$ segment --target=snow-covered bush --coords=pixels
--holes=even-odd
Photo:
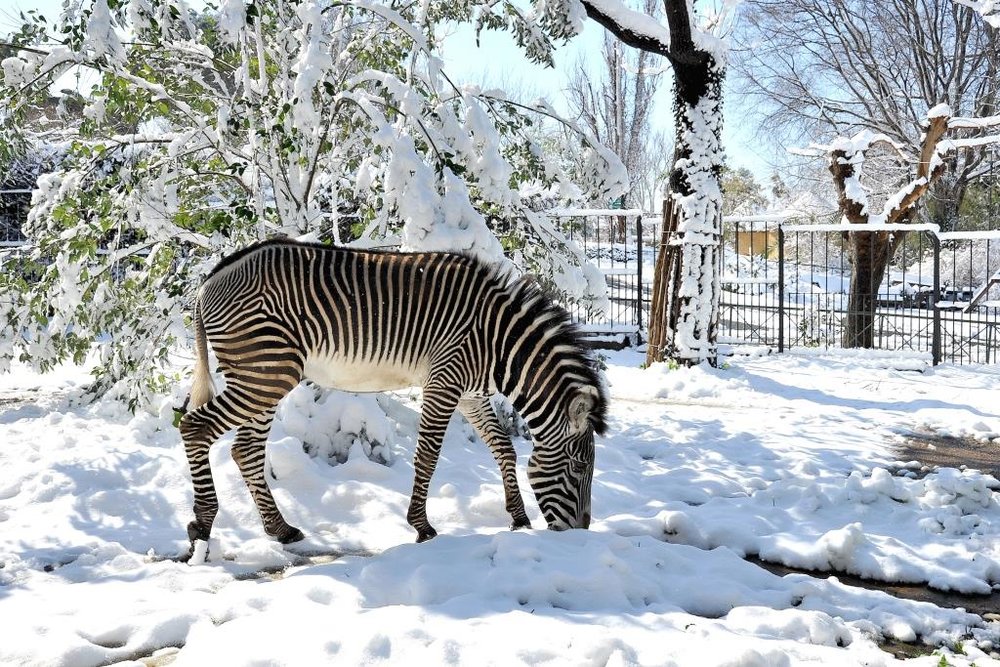
[[[840,334],[841,326],[840,318],[835,300],[837,296],[821,292],[815,288],[810,288],[811,294],[807,294],[797,327],[797,339],[799,344],[809,347],[825,347],[836,344]]]
[[[353,394],[326,391],[310,385],[303,384],[293,390],[282,404],[276,416],[286,433],[301,440],[305,452],[312,457],[331,463],[344,463],[352,456],[362,455],[375,462],[387,464],[393,460],[394,427],[374,394]]]
[[[174,344],[186,338],[185,309],[200,279],[221,256],[260,238],[278,234],[417,249],[460,250],[500,261],[504,251],[493,230],[515,237],[516,260],[572,300],[599,310],[607,305],[603,278],[522,193],[553,189],[577,205],[606,200],[624,189],[623,170],[611,153],[582,136],[577,177],[590,179],[572,184],[533,138],[532,125],[554,116],[549,108],[540,116],[496,92],[454,85],[442,69],[436,36],[440,22],[457,21],[511,29],[533,60],[551,59],[552,40],[567,38],[579,26],[541,8],[526,14],[509,2],[339,3],[305,0],[274,3],[224,0],[217,11],[193,14],[182,0],[91,0],[69,4],[51,25],[33,14],[11,39],[18,49],[0,63],[0,145],[22,145],[32,103],[46,97],[53,81],[75,68],[96,72],[100,80],[78,115],[43,127],[70,147],[59,169],[39,179],[26,229],[40,281],[0,276],[0,368],[19,357],[42,369],[70,358],[80,360],[99,342],[98,390],[126,381],[117,389],[137,400],[171,380],[160,370]]]

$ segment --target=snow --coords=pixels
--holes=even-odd
[[[87,22],[87,40],[86,45],[93,53],[94,58],[106,57],[114,61],[122,61],[124,57],[122,45],[114,29],[112,16],[106,0],[96,0],[91,9],[91,14]]]
[[[675,161],[674,169],[682,174],[690,189],[688,195],[672,194],[674,207],[679,210],[676,235],[669,243],[680,246],[680,284],[677,293],[679,305],[669,304],[665,307],[678,310],[674,333],[667,344],[672,347],[677,358],[698,361],[710,359],[715,355],[715,342],[711,333],[714,328],[720,289],[718,269],[719,226],[721,222],[722,192],[715,168],[723,162],[723,151],[720,142],[722,120],[718,63],[714,61],[711,77],[718,77],[708,84],[707,91],[693,107],[685,105],[681,112],[681,137],[678,144],[688,147],[690,154]]]
[[[241,0],[224,0],[220,3],[219,12],[219,25],[220,33],[231,43],[237,43],[240,33],[244,28],[246,24],[246,20],[245,3]]]
[[[971,138],[948,140],[941,141],[938,145],[938,155],[944,154],[962,148],[970,148],[996,144],[1000,144],[1000,134]]]
[[[950,119],[953,115],[950,105],[946,103],[941,103],[928,110],[927,114],[927,118],[930,119],[941,117]]]
[[[1000,31],[1000,3],[995,0],[954,0],[955,3],[969,7],[981,14],[984,21],[995,29]]]
[[[881,231],[885,232],[902,231],[909,231],[913,232],[926,231],[941,235],[945,233],[939,233],[939,226],[931,223],[889,223],[880,222],[876,223],[866,223],[863,228],[867,231]],[[854,232],[858,230],[858,224],[840,222],[836,223],[800,224],[787,225],[785,229],[790,232]],[[969,232],[954,233],[962,236],[960,238],[968,238]]]
[[[75,367],[40,376],[18,365],[0,380],[0,456],[5,473],[0,488],[0,664],[98,665],[155,655],[178,664],[676,664],[681,665],[896,664],[875,642],[887,638],[939,645],[938,654],[911,661],[915,664],[1000,665],[987,654],[1000,644],[1000,621],[844,584],[833,573],[852,573],[883,581],[928,583],[939,589],[984,593],[1000,587],[1000,482],[976,469],[922,469],[892,449],[915,432],[1000,444],[1000,373],[994,368],[895,364],[876,354],[733,357],[727,368],[640,368],[640,353],[625,350],[604,358],[612,397],[609,434],[598,440],[591,531],[508,531],[498,470],[487,449],[460,418],[453,419],[432,486],[428,510],[441,535],[419,546],[405,521],[419,403],[417,390],[378,397],[320,394],[302,385],[282,405],[269,443],[267,473],[279,505],[308,538],[287,548],[266,538],[229,452],[230,433],[210,453],[222,507],[204,565],[184,565],[168,559],[187,548],[183,525],[190,519],[191,487],[172,412],[186,389],[179,386],[158,411],[132,414],[111,400],[85,406],[75,399],[87,376]],[[822,572],[779,576],[741,558],[746,555]],[[530,444],[517,438],[520,482],[536,527],[543,525],[523,475]]]
[[[948,123],[949,129],[973,129],[994,127],[1000,125],[1000,114],[992,116],[976,117],[965,118],[961,117],[951,118]]]
[[[608,216],[638,217],[642,217],[647,214],[639,209],[607,209],[595,208],[591,209],[569,208],[559,208],[546,211],[547,215],[557,218],[568,217],[585,217]]]

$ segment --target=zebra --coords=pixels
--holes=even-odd
[[[588,528],[591,518],[591,489],[594,461],[594,434],[605,433],[608,404],[601,377],[566,311],[551,302],[532,278],[511,279],[507,270],[460,253],[366,251],[279,238],[257,243],[223,259],[207,276],[196,295],[193,311],[196,357],[192,388],[179,426],[194,486],[193,519],[187,529],[193,555],[197,540],[208,540],[218,507],[208,453],[213,442],[230,429],[237,429],[231,452],[259,512],[266,533],[284,544],[302,540],[303,532],[285,521],[268,487],[264,473],[266,439],[279,401],[304,378],[323,386],[357,392],[390,390],[422,385],[423,395],[414,460],[414,478],[407,519],[421,543],[437,535],[425,512],[428,490],[450,416],[459,409],[490,449],[500,469],[512,529],[531,527],[516,479],[516,455],[508,433],[500,426],[490,400],[496,392],[505,395],[526,421],[534,443],[526,473],[549,529]],[[213,349],[226,384],[216,395],[209,369],[208,346]]]

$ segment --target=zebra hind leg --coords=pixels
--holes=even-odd
[[[424,542],[436,536],[437,532],[430,524],[427,517],[426,507],[429,485],[440,454],[441,447],[448,423],[457,406],[460,393],[457,389],[437,382],[430,382],[424,387],[423,402],[419,424],[418,441],[414,459],[414,484],[406,520],[418,533],[417,542]]]
[[[265,444],[273,420],[274,410],[272,409],[238,429],[231,453],[251,494],[259,513],[266,533],[285,545],[305,538],[301,530],[288,524],[277,506],[265,476]]]
[[[516,471],[516,454],[509,436],[500,424],[488,396],[471,395],[463,397],[459,404],[460,410],[489,448],[500,468],[505,497],[505,506],[512,519],[510,530],[532,527],[527,516],[522,496],[518,485]]]
[[[217,398],[184,415],[180,424],[180,431],[189,465],[193,485],[194,499],[193,511],[196,518],[187,525],[187,534],[191,545],[188,553],[179,559],[185,563],[195,554],[197,540],[208,541],[219,506],[209,459],[209,451],[212,444],[224,433],[236,425],[231,418],[227,419],[227,412],[220,409],[220,403]]]
[[[194,508],[195,520],[188,525],[188,535],[191,545],[190,553],[180,560],[188,560],[196,553],[198,540],[208,541],[218,508],[218,502],[208,457],[210,447],[222,434],[232,429],[263,418],[270,424],[270,416],[277,404],[298,382],[301,376],[301,364],[277,368],[253,367],[240,372],[231,368],[226,375],[226,388],[208,402],[182,417],[180,428],[191,471],[194,488]],[[294,541],[291,529],[282,535],[289,541]],[[269,378],[267,382],[261,382],[261,376]],[[258,458],[263,465],[263,451]]]

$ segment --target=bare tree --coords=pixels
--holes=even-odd
[[[947,103],[956,115],[981,117],[995,114],[1000,97],[1000,35],[989,29],[974,11],[947,0],[752,0],[742,14],[743,25],[734,47],[733,68],[763,115],[762,124],[774,138],[799,145],[850,135],[864,129],[883,134],[899,145],[911,163],[919,159],[926,110],[940,103]],[[949,156],[946,173],[937,180],[925,199],[928,218],[943,228],[952,227],[967,188],[984,170],[983,151],[975,147]]]
[[[637,206],[650,210],[656,178],[665,170],[661,137],[652,133],[650,127],[653,99],[664,71],[658,67],[659,55],[649,51],[628,49],[615,37],[606,33],[602,50],[602,69],[596,79],[582,60],[574,66],[568,91],[571,112],[599,141],[617,154],[625,166],[632,186],[619,202],[621,208]],[[656,15],[659,0],[643,0],[642,11],[650,15]],[[617,228],[617,239],[625,241],[625,219],[620,217]]]

